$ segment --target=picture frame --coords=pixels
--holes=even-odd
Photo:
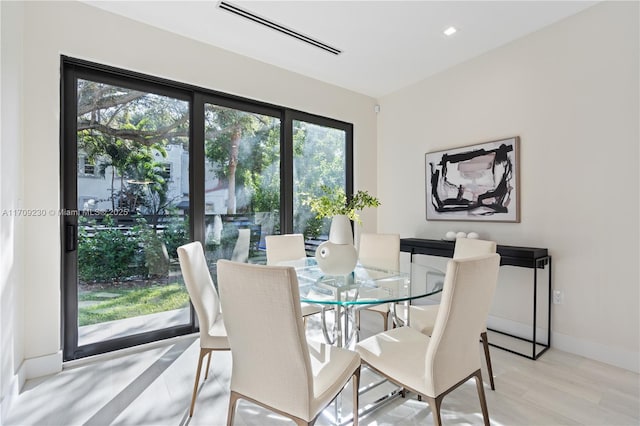
[[[425,154],[426,220],[474,221],[491,222],[520,222],[519,154],[520,137],[514,137],[428,153]]]

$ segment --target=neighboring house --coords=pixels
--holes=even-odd
[[[114,170],[111,166],[106,167],[104,174],[100,174],[100,160],[92,164],[84,154],[78,154],[78,210],[108,211],[112,209],[112,198],[111,177]],[[181,144],[168,144],[166,148],[166,158],[156,151],[155,159],[163,168],[162,174],[168,183],[167,197],[171,205],[183,211],[189,209],[189,154]],[[207,168],[205,206],[207,214],[225,214],[228,195],[226,184],[215,177],[209,168]],[[120,175],[116,172],[114,184],[114,193],[120,191]],[[125,177],[125,185],[145,185],[141,182],[128,181]],[[138,211],[143,214],[151,213],[148,208],[141,206]],[[121,207],[116,204],[116,208]]]

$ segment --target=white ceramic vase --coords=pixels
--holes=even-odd
[[[329,240],[320,244],[316,250],[315,255],[318,265],[323,272],[328,275],[345,275],[350,273],[354,270],[358,257],[357,251],[353,243],[353,235],[350,221],[346,215],[333,216],[330,229]]]
[[[332,217],[329,235],[329,241],[335,244],[347,244],[352,246],[354,245],[353,236],[351,225],[351,221],[349,220],[348,216],[344,215],[337,215]]]

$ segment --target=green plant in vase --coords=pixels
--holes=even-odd
[[[367,191],[359,190],[348,201],[344,189],[340,187],[329,187],[325,185],[320,187],[324,194],[316,197],[310,196],[307,197],[304,203],[309,206],[311,211],[316,213],[316,217],[320,219],[340,215],[345,215],[351,220],[360,224],[361,222],[358,212],[368,207],[379,207],[380,201],[375,197],[370,195]]]
[[[315,197],[308,197],[305,202],[319,219],[327,217],[332,218],[328,241],[320,244],[316,250],[316,260],[321,269],[328,275],[344,275],[352,272],[357,262],[357,252],[353,244],[353,237],[350,221],[361,222],[358,212],[367,207],[376,207],[380,205],[380,201],[365,191],[360,190],[348,200],[343,188],[330,188],[326,186],[322,186],[323,195]]]

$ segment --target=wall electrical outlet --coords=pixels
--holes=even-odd
[[[564,294],[562,290],[554,290],[553,293],[553,304],[563,304],[564,302]]]

